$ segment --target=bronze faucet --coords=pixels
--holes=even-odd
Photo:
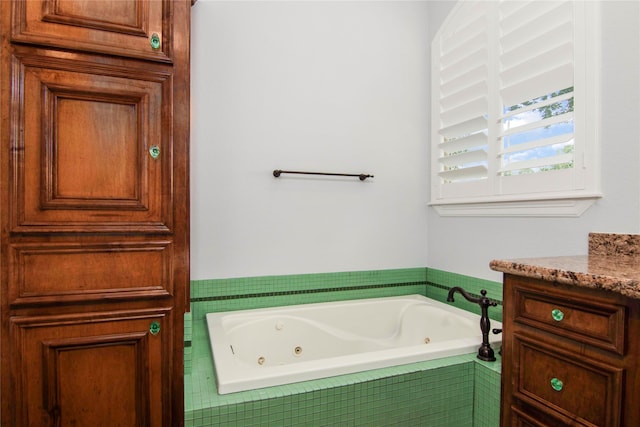
[[[484,361],[494,361],[496,360],[494,352],[489,343],[490,320],[488,316],[488,306],[497,306],[496,302],[490,300],[486,295],[487,291],[483,289],[480,291],[481,297],[477,298],[472,296],[460,287],[451,287],[448,293],[447,302],[454,302],[454,296],[455,292],[459,292],[467,301],[474,303],[479,304],[481,308],[481,313],[480,326],[482,334],[482,343],[478,350],[478,358]]]

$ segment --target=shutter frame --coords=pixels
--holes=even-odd
[[[566,198],[573,194],[579,199],[600,197],[596,153],[597,133],[583,130],[585,126],[597,127],[584,118],[593,116],[582,111],[588,104],[578,102],[585,99],[584,91],[597,92],[594,82],[575,77],[575,62],[584,66],[583,51],[591,49],[587,37],[593,42],[596,32],[592,24],[586,23],[584,9],[597,7],[586,2],[561,1],[539,2],[533,0],[529,2],[518,1],[484,2],[458,2],[432,41],[432,136],[431,205],[452,205],[471,203],[478,207],[478,202],[499,203],[514,201]],[[552,138],[545,137],[517,146],[502,147],[502,138],[509,137],[513,140],[518,130],[502,130],[502,122],[522,113],[553,105],[560,102],[573,102],[574,111],[556,116],[547,122],[529,125],[529,132],[553,122],[569,130],[572,122],[575,132]],[[556,178],[542,177],[550,172],[536,172],[540,179],[530,176],[501,176],[504,172],[514,170],[514,165],[502,166],[499,159],[523,149],[539,149],[574,143],[576,148],[573,154],[560,152],[539,162],[556,164],[574,160],[574,168],[555,174]],[[472,33],[477,39],[482,31],[465,27],[460,34],[466,34],[467,39],[454,41],[458,22],[486,25],[488,44],[486,49],[487,61],[465,71],[452,72],[452,65],[464,64],[464,46]],[[516,111],[502,112],[493,99],[499,96],[516,105],[572,87],[574,91]],[[514,31],[512,38],[522,29],[521,24],[533,27],[553,16],[553,22],[544,31],[530,34],[518,41],[506,43],[509,49],[497,50],[492,44],[500,46],[500,38]],[[519,81],[518,65],[527,69],[519,47],[530,54],[530,65],[544,59],[545,65],[556,60],[555,65],[533,69],[541,84]],[[487,161],[481,164],[455,165],[455,158],[478,158],[479,154],[459,155],[465,150],[487,152]],[[468,105],[467,115],[455,113],[464,111],[464,104],[476,101],[484,106],[480,92],[486,88],[486,114]],[[449,74],[443,76],[444,67],[440,62],[440,54],[445,51],[450,54],[446,70]],[[473,176],[479,180],[475,182],[450,180],[455,176]],[[474,39],[475,50],[472,54],[485,53],[483,44]],[[571,23],[562,15],[571,9]],[[446,151],[452,153],[453,159],[441,158]],[[518,85],[530,85],[532,91],[522,90]],[[457,62],[451,60],[454,50],[458,51]],[[449,42],[449,50],[442,48],[442,42]],[[518,18],[527,22],[506,22]],[[505,65],[494,66],[499,58]],[[445,165],[454,165],[453,170],[446,170]],[[548,87],[549,80],[560,82]],[[506,84],[502,84],[501,76],[507,78]],[[537,49],[532,49],[538,44],[545,44]],[[469,17],[474,10],[475,20]],[[531,13],[540,6],[539,13]],[[485,168],[486,176],[479,172]],[[553,114],[564,111],[558,108]]]

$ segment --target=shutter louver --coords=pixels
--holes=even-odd
[[[488,44],[486,6],[481,1],[469,8],[464,15],[458,16],[459,23],[454,32],[443,37],[439,46],[440,59],[438,73],[440,83],[438,89],[440,112],[440,125],[438,131],[440,137],[439,150],[439,177],[446,183],[482,179],[487,177],[487,129],[488,95],[487,83],[488,77]]]
[[[529,2],[502,2],[500,8],[501,15],[500,26],[500,94],[503,105],[502,128],[500,132],[501,150],[499,154],[501,163],[498,173],[502,175],[514,175],[573,167],[573,125],[574,45],[573,6],[571,1],[538,2],[534,0]]]

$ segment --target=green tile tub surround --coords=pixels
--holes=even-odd
[[[496,427],[499,422],[499,362],[486,366],[472,355],[467,355],[374,370],[299,383],[223,395],[216,394],[214,369],[210,359],[203,355],[194,360],[193,373],[185,378],[185,426],[373,426],[417,426],[426,425],[436,427]]]
[[[489,297],[501,303],[502,284],[428,268],[404,269],[191,281],[192,308],[184,334],[192,339],[185,343],[185,399],[185,426],[343,426],[428,425],[438,427],[460,426],[493,427],[499,424],[500,363],[480,362],[473,354],[382,369],[226,395],[218,395],[215,386],[215,376],[204,315],[213,312],[342,300],[414,294],[421,294],[445,302],[448,291],[452,286],[459,286],[478,296],[480,289],[487,289]],[[460,296],[453,305],[479,314],[477,305],[469,303]],[[501,304],[489,313],[492,319],[501,320]],[[466,403],[458,408],[456,401]]]
[[[193,343],[192,334],[192,312],[188,312],[184,314],[184,373],[187,374],[191,373],[192,361],[192,341]]]
[[[475,366],[474,399],[474,427],[498,427],[500,418],[500,404],[501,382],[500,364],[491,363],[478,361]]]

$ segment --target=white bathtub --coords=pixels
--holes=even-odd
[[[419,295],[312,304],[206,314],[215,367],[218,392],[222,394],[327,377],[433,359],[476,352],[482,341],[479,323],[479,316]],[[500,336],[490,334],[493,348],[500,343]],[[501,322],[491,321],[491,327],[501,328]]]

